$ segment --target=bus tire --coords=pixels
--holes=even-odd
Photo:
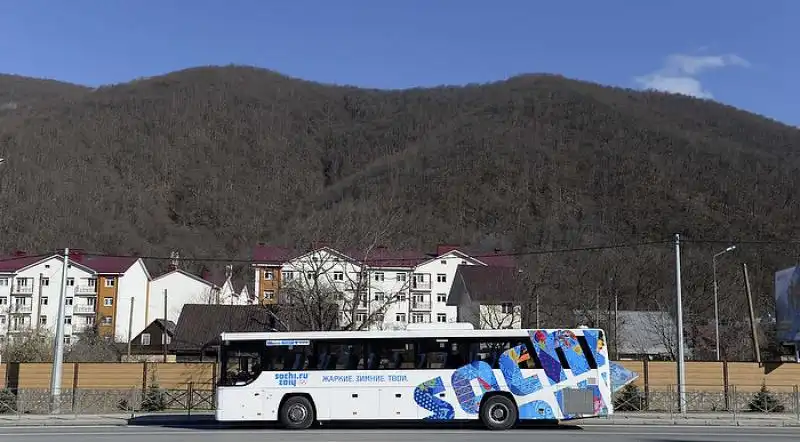
[[[496,394],[487,398],[482,404],[480,410],[480,419],[488,430],[507,430],[512,428],[516,425],[518,417],[518,412],[517,407],[514,401],[503,395]]]
[[[282,425],[288,429],[307,429],[315,422],[315,414],[314,407],[310,400],[303,396],[291,396],[284,401],[279,410],[279,419]]]

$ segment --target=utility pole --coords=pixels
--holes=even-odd
[[[716,361],[720,361],[720,351],[719,312],[718,287],[716,266],[717,258],[726,253],[735,250],[736,246],[733,245],[720,252],[713,255],[712,258],[713,285],[714,293],[714,306],[715,328]]]
[[[130,363],[131,353],[132,329],[133,324],[134,302],[134,297],[130,297],[130,305],[129,322],[128,327],[129,325],[127,344],[127,354],[128,360]]]
[[[678,388],[680,412],[684,415],[686,412],[685,369],[684,346],[683,319],[682,300],[681,262],[680,247],[680,234],[675,234],[675,240],[676,278],[676,293],[677,351],[677,366]]]
[[[757,330],[754,312],[753,302],[746,262],[742,264],[746,294],[748,302],[750,320],[752,336],[752,342],[755,360],[760,364],[761,362],[760,348],[758,343]]]
[[[54,359],[52,368],[50,389],[51,395],[51,413],[55,414],[59,414],[60,410],[60,396],[64,346],[65,299],[67,290],[67,273],[69,265],[69,248],[64,249],[61,287],[58,305],[58,310],[56,322],[56,334],[54,344]]]
[[[163,362],[168,362],[168,355],[166,334],[167,320],[168,320],[167,316],[168,308],[168,294],[167,289],[164,289],[164,330],[162,333],[163,358]]]

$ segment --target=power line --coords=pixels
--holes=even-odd
[[[472,258],[478,259],[483,258],[527,256],[595,251],[638,247],[650,245],[669,244],[668,240],[655,241],[621,244],[615,244],[566,248],[534,250],[514,252],[507,252],[472,254],[462,252]],[[220,262],[250,264],[263,262],[253,259],[218,257],[173,257],[153,255],[139,255],[96,253],[82,253],[86,256],[116,258],[138,258],[148,260],[171,260],[201,262]],[[422,259],[432,259],[439,255],[428,254],[424,257],[399,257],[375,255],[371,258],[368,253],[364,260],[375,259],[395,262],[412,261],[418,261]]]
[[[725,244],[748,245],[800,245],[800,240],[741,240],[731,239],[723,240],[681,239],[682,243],[711,244]]]

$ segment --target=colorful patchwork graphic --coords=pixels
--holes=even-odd
[[[501,391],[493,371],[490,365],[482,361],[475,361],[456,370],[452,375],[451,382],[457,398],[461,407],[466,413],[475,414],[479,412],[480,403],[483,396],[486,392],[493,391]],[[477,395],[472,385],[472,380],[476,380],[481,392]]]
[[[514,395],[521,396],[525,396],[535,393],[542,389],[542,385],[537,375],[535,375],[525,378],[519,366],[520,363],[528,361],[530,358],[526,345],[519,345],[504,353],[500,356],[499,363],[499,367],[509,389]]]
[[[452,420],[454,417],[454,409],[452,405],[436,396],[437,394],[445,392],[445,387],[440,376],[417,386],[414,393],[414,399],[417,404],[424,409],[434,413],[424,419],[433,420]]]
[[[507,350],[499,358],[498,367],[506,388],[521,403],[527,397],[529,401],[519,406],[520,419],[566,419],[582,417],[564,412],[563,388],[578,388],[591,391],[594,415],[608,414],[610,394],[636,379],[638,375],[613,362],[608,361],[603,353],[604,343],[600,332],[596,330],[581,330],[577,332],[568,330],[531,330],[530,334],[533,348],[523,344]],[[493,391],[504,391],[491,366],[484,361],[475,361],[454,371],[450,378],[453,391],[461,409],[469,415],[479,414],[481,400],[486,393]],[[455,419],[456,413],[453,406],[440,395],[448,389],[440,376],[420,384],[416,389],[414,395],[415,402],[424,409],[432,412],[424,419],[446,420]],[[544,372],[544,377],[536,374],[526,377],[519,365],[531,359],[534,350]],[[591,371],[591,357],[599,368],[609,367],[609,372],[603,371],[598,379],[586,374]],[[592,355],[587,355],[578,338],[582,334]],[[562,367],[560,353],[569,368]]]

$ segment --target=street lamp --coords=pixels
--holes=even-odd
[[[712,260],[714,299],[715,330],[716,357],[716,361],[720,361],[720,349],[719,326],[718,292],[718,288],[716,268],[716,262],[718,257],[724,254],[732,251],[736,249],[736,245],[732,245],[724,250],[713,255]]]

